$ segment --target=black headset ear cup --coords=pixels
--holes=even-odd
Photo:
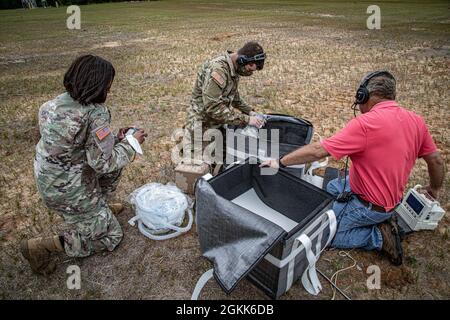
[[[367,88],[363,86],[360,86],[357,91],[355,97],[355,103],[358,104],[362,104],[366,103],[369,99],[369,92]]]
[[[238,56],[237,61],[236,59],[237,64],[241,66],[245,64],[246,57],[244,56]]]
[[[385,75],[391,78],[395,81],[397,80],[395,78],[390,72],[386,71],[377,71],[370,73],[364,78],[357,91],[355,97],[355,104],[363,104],[367,102],[369,100],[370,94],[366,86],[367,86],[369,80],[377,76],[384,75]]]

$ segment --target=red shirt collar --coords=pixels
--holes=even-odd
[[[373,106],[370,111],[380,108],[389,107],[397,107],[399,106],[395,100],[388,100],[377,103]]]

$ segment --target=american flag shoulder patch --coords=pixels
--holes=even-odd
[[[101,128],[95,132],[96,135],[99,140],[101,141],[111,133],[109,126],[104,126],[106,127]]]
[[[221,87],[225,84],[225,80],[223,78],[217,71],[213,71],[211,74],[212,79]]]

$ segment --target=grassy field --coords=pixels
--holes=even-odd
[[[63,92],[62,79],[64,72],[75,57],[87,53],[99,54],[111,61],[116,69],[116,78],[107,102],[112,114],[114,128],[135,124],[149,132],[149,138],[143,148],[145,154],[126,169],[116,197],[122,201],[136,188],[147,182],[168,182],[174,180],[173,166],[170,160],[171,132],[182,126],[198,66],[205,60],[227,49],[236,49],[250,39],[261,41],[268,55],[264,70],[241,81],[240,90],[242,96],[260,111],[288,113],[312,121],[317,132],[324,137],[330,136],[352,118],[350,107],[359,79],[367,72],[376,69],[390,69],[398,79],[398,103],[423,115],[448,167],[450,143],[450,11],[448,1],[377,1],[382,15],[381,30],[366,29],[367,8],[374,1],[280,1],[156,1],[90,5],[81,7],[82,30],[68,30],[66,8],[0,11],[0,299],[22,298],[53,299],[119,298],[130,299],[189,299],[199,276],[210,267],[201,256],[195,228],[186,235],[169,241],[155,242],[148,240],[126,222],[133,214],[130,207],[118,217],[126,235],[117,250],[83,259],[60,258],[57,272],[48,278],[34,275],[17,250],[20,239],[41,234],[52,234],[63,229],[64,225],[59,217],[46,209],[39,198],[33,179],[32,165],[37,137],[37,111],[41,104]],[[358,266],[339,274],[338,285],[354,299],[450,299],[449,231],[450,219],[448,212],[437,230],[415,233],[404,241],[405,263],[401,268],[392,267],[376,252],[350,251]],[[212,280],[204,289],[201,299],[266,299],[266,295],[244,280],[231,295],[226,296]],[[329,276],[353,262],[347,257],[340,256],[338,250],[329,250],[322,257],[318,267]],[[297,282],[282,299],[331,299],[331,287],[323,281],[324,290],[318,297],[309,296]],[[72,264],[80,265],[82,274],[82,290],[67,290],[65,269]],[[381,290],[368,290],[366,268],[373,264],[379,265],[382,272]],[[427,183],[426,164],[419,159],[410,178],[409,186]],[[448,174],[440,202],[450,212],[449,191],[450,180]]]

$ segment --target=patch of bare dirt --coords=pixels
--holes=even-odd
[[[122,46],[121,42],[117,41],[108,41],[110,42],[101,43],[103,44],[98,44],[93,46],[92,49],[107,48],[115,48],[121,46]]]
[[[415,280],[412,269],[404,266],[397,268],[393,267],[389,269],[383,274],[382,278],[382,284],[390,288],[400,289],[408,285],[415,283]]]
[[[219,33],[210,38],[210,40],[217,41],[223,41],[230,38],[235,36],[237,35],[236,33],[224,32],[223,33]]]

